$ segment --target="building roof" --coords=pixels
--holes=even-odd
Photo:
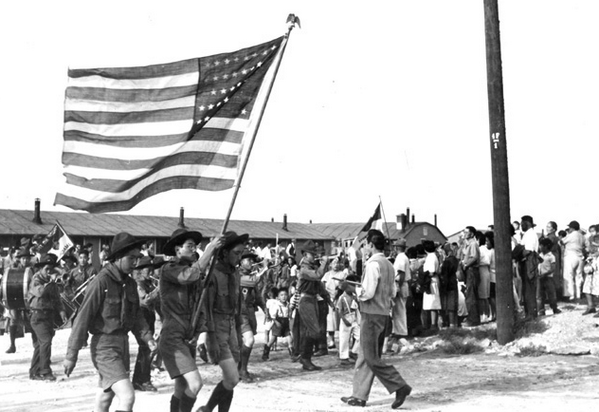
[[[28,235],[47,234],[58,220],[69,236],[111,237],[120,232],[127,232],[137,237],[156,238],[168,238],[174,230],[178,228],[179,217],[149,216],[114,214],[93,214],[74,212],[61,212],[41,211],[42,224],[33,222],[34,214],[32,210],[12,210],[0,209],[0,235]],[[324,240],[332,238],[312,225],[299,223],[287,223],[287,230],[283,230],[283,222],[252,221],[246,220],[231,220],[228,225],[227,230],[231,230],[241,233],[250,233],[253,238],[271,238],[290,239],[294,238],[299,240],[303,239]],[[221,232],[223,219],[206,219],[185,217],[184,222],[186,227],[199,231],[206,237],[214,236]]]
[[[111,237],[120,232],[127,232],[137,237],[146,238],[168,238],[174,230],[178,228],[179,217],[127,215],[123,214],[92,214],[77,212],[63,212],[41,211],[42,224],[35,223],[33,210],[14,210],[0,209],[0,235],[12,235],[33,236],[37,234],[47,234],[56,222],[60,223],[69,236],[102,237]],[[287,230],[283,230],[283,222],[254,221],[246,220],[230,220],[227,229],[240,233],[249,233],[253,238],[264,239],[273,239],[324,240],[348,239],[360,234],[364,223],[287,223]],[[184,217],[185,227],[202,232],[205,238],[219,234],[222,228],[223,220]],[[387,230],[383,233],[393,240],[403,237],[407,237],[411,231],[423,225],[433,226],[426,222],[409,223],[406,231],[399,231],[394,223],[387,223]]]

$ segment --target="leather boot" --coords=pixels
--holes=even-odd
[[[262,360],[265,361],[269,360],[270,347],[268,345],[264,345],[262,357]]]
[[[191,411],[196,400],[195,396],[192,398],[184,394],[183,394],[179,402],[180,412],[191,412]]]
[[[180,402],[179,398],[178,398],[173,395],[172,396],[170,402],[170,412],[179,412]]]
[[[198,412],[211,412],[216,406],[220,404],[221,401],[226,394],[227,390],[224,387],[222,380],[215,388],[212,393],[207,403],[198,410]]]
[[[240,356],[239,369],[240,379],[248,383],[253,382],[253,378],[248,371],[248,365],[252,349],[252,348],[242,345],[241,350]]]
[[[232,401],[234,393],[234,390],[229,390],[223,389],[225,390],[218,405],[218,412],[228,412],[230,408]]]

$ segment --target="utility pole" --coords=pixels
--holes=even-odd
[[[507,145],[505,129],[505,119],[499,21],[497,0],[484,0],[485,33],[489,118],[492,176],[495,246],[497,309],[497,338],[499,343],[503,345],[513,340],[514,309],[511,253],[509,180],[507,156]]]

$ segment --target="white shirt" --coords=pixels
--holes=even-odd
[[[524,234],[522,238],[521,244],[522,244],[525,250],[534,251],[532,252],[537,252],[539,248],[538,236],[533,228],[529,228]]]

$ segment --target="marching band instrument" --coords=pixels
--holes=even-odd
[[[33,272],[31,268],[8,268],[2,279],[2,299],[5,306],[9,309],[27,309],[28,305],[27,300],[29,285],[33,276]]]

